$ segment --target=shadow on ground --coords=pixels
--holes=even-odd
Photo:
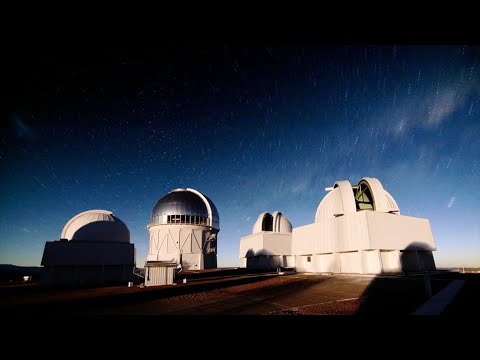
[[[280,275],[276,272],[251,271],[246,269],[224,269],[202,273],[194,272],[179,273],[178,285],[143,288],[123,286],[81,289],[47,289],[35,286],[0,288],[0,313],[23,316],[120,315],[135,316],[168,315],[306,315],[410,315],[429,299],[429,290],[433,296],[438,293],[454,280],[463,279],[467,280],[464,286],[443,313],[447,315],[478,314],[476,303],[480,290],[480,274],[461,274],[457,272],[439,271],[427,273],[430,287],[426,287],[425,274],[420,271],[403,274],[384,274],[376,277],[357,275],[296,274]]]
[[[472,274],[461,274],[457,272],[436,270],[432,271],[433,263],[433,258],[425,260],[412,251],[431,250],[422,244],[412,243],[402,253],[400,260],[403,274],[395,276],[394,274],[376,277],[358,300],[358,309],[354,314],[363,315],[380,315],[384,314],[403,315],[413,314],[418,309],[445,288],[454,280],[466,279],[467,281],[463,289],[454,297],[450,304],[445,306],[438,314],[458,313],[478,313],[477,306],[472,306],[480,293],[479,277]]]

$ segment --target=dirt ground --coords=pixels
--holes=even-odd
[[[60,290],[39,288],[34,286],[12,289],[0,288],[0,312],[5,314],[13,313],[53,315],[130,315],[138,316],[157,315],[355,315],[410,314],[427,300],[423,277],[381,276],[300,274],[280,275],[274,273],[238,275],[194,279],[185,284],[180,282],[176,285],[148,288],[135,286],[130,288],[123,286],[101,288]],[[437,275],[431,278],[432,292],[436,293],[450,282],[453,277]],[[467,290],[469,294],[479,286],[469,286]],[[456,305],[450,313],[463,307]]]

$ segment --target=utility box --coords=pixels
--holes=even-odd
[[[147,261],[145,264],[145,286],[154,286],[169,285],[173,285],[174,282],[177,265],[176,263],[159,261]]]

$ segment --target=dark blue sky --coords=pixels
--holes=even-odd
[[[259,212],[281,210],[295,227],[312,223],[318,204],[325,195],[324,189],[337,180],[350,180],[352,184],[367,176],[378,178],[397,201],[402,214],[429,218],[438,248],[435,256],[438,266],[480,266],[480,161],[480,46],[287,46],[253,45],[168,46],[134,51],[106,50],[24,51],[13,55],[9,71],[12,80],[1,125],[0,178],[0,263],[39,266],[45,241],[58,239],[65,223],[77,213],[91,209],[110,209],[128,225],[137,250],[137,265],[143,266],[148,248],[147,222],[155,202],[174,187],[190,187],[200,190],[214,201],[220,213],[220,231],[218,245],[218,266],[237,266],[240,237],[249,234]]]

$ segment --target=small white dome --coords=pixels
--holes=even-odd
[[[252,229],[252,234],[258,233],[262,231],[263,231],[262,228],[263,220],[267,212],[262,212],[258,217]]]
[[[292,233],[292,226],[288,219],[284,216],[283,216],[281,212],[277,211],[276,211],[272,214],[273,220],[273,225],[272,229],[274,232],[285,233]]]
[[[276,211],[272,214],[265,212],[261,213],[258,217],[254,225],[252,230],[252,234],[258,233],[263,231],[267,231],[281,233],[292,233],[292,226],[288,219],[279,212],[280,211]]]
[[[70,219],[64,227],[61,234],[61,239],[64,239],[76,241],[90,241],[113,242],[119,242],[130,243],[130,234],[127,226],[110,211],[104,210],[89,210],[79,214]]]

